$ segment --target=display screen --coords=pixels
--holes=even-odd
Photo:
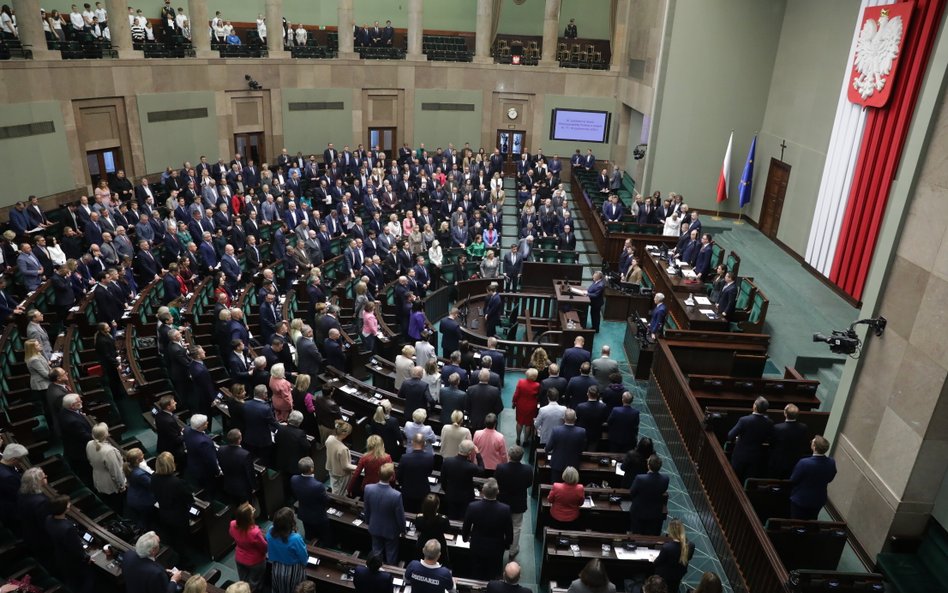
[[[550,136],[551,140],[574,141],[602,143],[608,142],[609,126],[611,113],[602,111],[555,109],[552,111]]]

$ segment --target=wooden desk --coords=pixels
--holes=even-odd
[[[613,533],[624,534],[628,532],[630,527],[630,516],[631,496],[629,490],[624,488],[585,488],[587,503],[591,502],[593,506],[583,506],[580,510],[580,517],[577,523],[585,529],[603,533]],[[552,484],[542,484],[539,489],[539,504],[535,527],[535,535],[537,539],[542,538],[544,528],[547,526],[551,504],[547,499],[552,489]]]
[[[619,472],[618,466],[624,459],[625,453],[591,452],[583,452],[580,465],[577,469],[580,475],[580,483],[586,483],[595,482],[603,485],[608,488],[612,484],[617,484],[621,482],[622,476]],[[536,459],[534,467],[534,475],[533,494],[538,496],[541,484],[551,484],[553,481],[547,455],[544,449],[539,449],[536,453]],[[606,459],[610,461],[609,465],[600,465],[600,459]]]
[[[537,292],[550,293],[550,280],[568,280],[577,284],[582,281],[584,266],[580,264],[565,264],[530,261],[525,261],[522,268],[521,283],[521,290],[525,292]]]
[[[632,535],[626,534],[599,534],[592,532],[566,531],[546,528],[544,532],[543,551],[539,582],[544,583],[556,582],[560,586],[567,586],[591,559],[600,559],[609,577],[619,590],[624,590],[624,581],[629,578],[648,576],[653,573],[653,562],[663,543],[670,541],[669,537]],[[641,554],[640,558],[628,559],[620,558],[619,554],[625,554],[634,550]],[[565,540],[566,546],[560,544]]]
[[[672,278],[668,274],[663,263],[651,257],[642,257],[643,272],[648,276],[654,287],[655,292],[662,292],[665,296],[665,303],[671,316],[678,328],[693,330],[719,331],[726,332],[729,328],[729,323],[721,318],[712,319],[701,313],[700,309],[709,309],[716,310],[714,305],[698,305],[690,306],[685,304],[685,300],[690,295],[690,291],[680,292],[681,283],[679,278]],[[696,292],[704,292],[703,284],[699,284],[701,290]]]

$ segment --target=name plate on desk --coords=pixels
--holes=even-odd
[[[307,562],[308,565],[315,566],[319,565],[320,561],[319,558],[309,556]]]

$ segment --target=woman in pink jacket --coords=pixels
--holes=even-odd
[[[270,372],[269,388],[272,394],[272,405],[277,422],[285,422],[293,409],[292,392],[293,385],[285,378],[285,367],[281,362],[273,366]]]

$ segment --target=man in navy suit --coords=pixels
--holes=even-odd
[[[481,489],[481,499],[471,503],[466,510],[461,534],[465,541],[470,542],[471,564],[472,577],[481,580],[490,580],[500,576],[504,553],[513,543],[513,534],[511,510],[508,505],[498,501],[499,487],[496,479],[490,477]]]
[[[202,347],[197,347],[193,353],[188,369],[192,384],[191,390],[194,394],[191,398],[196,400],[196,411],[207,416],[209,424],[215,409],[213,404],[218,392],[210,373],[205,364],[206,354]]]
[[[59,422],[63,444],[63,453],[73,472],[86,483],[91,483],[92,473],[91,467],[85,452],[86,445],[92,438],[91,425],[88,418],[83,414],[81,397],[77,394],[68,394],[63,398],[62,407],[59,411]]]
[[[397,479],[401,487],[405,510],[414,513],[420,512],[422,502],[430,491],[429,477],[434,468],[434,457],[433,453],[425,451],[425,436],[421,433],[416,433],[412,440],[412,450],[401,457],[397,470]]]
[[[275,332],[277,322],[280,321],[281,314],[277,311],[276,298],[272,292],[268,292],[265,297],[264,302],[260,304],[259,318],[261,331],[262,343],[269,343]]]
[[[601,437],[603,426],[610,413],[609,407],[600,400],[599,388],[595,385],[591,385],[587,390],[587,400],[579,404],[575,408],[577,415],[577,425],[585,429],[587,438],[586,451],[598,451],[598,443]]]
[[[154,531],[149,531],[138,538],[134,548],[127,551],[122,555],[121,569],[126,585],[126,593],[176,593],[178,586],[187,574],[172,568],[170,572],[156,560],[160,550],[160,538]]]
[[[226,285],[231,294],[236,294],[242,274],[240,265],[235,255],[235,250],[233,246],[229,244],[225,246],[224,255],[221,260],[221,269],[225,276]]]
[[[698,231],[696,230],[690,232],[689,239],[680,254],[680,258],[681,262],[685,262],[691,265],[696,263],[697,256],[701,246]]]
[[[564,353],[559,366],[561,376],[568,381],[580,374],[580,368],[584,362],[591,362],[591,353],[584,348],[585,339],[581,336],[577,336],[574,341],[574,346],[567,349]]]
[[[250,378],[250,370],[243,355],[244,345],[243,341],[239,339],[229,340],[231,351],[227,358],[227,368],[228,374],[232,380],[245,384],[249,384]]]
[[[777,479],[789,479],[797,462],[810,452],[811,441],[807,425],[798,421],[799,408],[793,404],[788,404],[784,409],[785,421],[775,425],[771,443],[768,470],[769,477]]]
[[[496,335],[496,327],[500,324],[503,307],[502,300],[498,292],[499,288],[498,283],[491,283],[488,288],[489,294],[484,310],[485,322],[485,331],[487,336],[491,337]]]
[[[586,401],[591,387],[597,386],[597,382],[595,378],[591,376],[591,365],[587,362],[583,362],[580,367],[580,374],[568,381],[565,392],[565,398],[563,404],[571,408],[576,409],[581,404]]]
[[[792,489],[790,498],[791,504],[791,518],[805,520],[817,520],[820,510],[826,502],[828,484],[834,479],[837,472],[835,460],[827,456],[829,448],[829,442],[822,436],[818,435],[813,438],[811,444],[812,456],[800,460],[794,469],[791,476]]]
[[[617,195],[614,194],[610,196],[608,201],[603,204],[603,214],[607,222],[612,221],[620,221],[624,214],[622,205],[619,201]]]
[[[596,159],[591,149],[588,149],[586,155],[583,159],[582,165],[586,171],[590,171],[594,170],[595,166]]]
[[[329,329],[329,333],[324,343],[324,349],[325,355],[324,360],[326,365],[334,367],[341,372],[345,372],[346,368],[346,359],[345,352],[341,343],[340,332],[337,328]]]
[[[255,481],[252,454],[241,446],[242,434],[239,429],[234,428],[227,432],[226,439],[227,444],[221,447],[217,452],[217,457],[222,475],[222,488],[230,500],[240,503],[253,501],[253,486]]]
[[[401,493],[391,487],[390,483],[395,473],[394,464],[388,463],[382,466],[379,474],[380,482],[364,487],[364,512],[369,532],[372,537],[372,547],[373,553],[381,553],[386,563],[394,565],[397,561],[399,538],[405,529],[405,519]]]
[[[689,231],[696,231],[699,235],[702,229],[702,225],[699,219],[699,213],[695,210],[690,210],[690,220],[686,220],[689,224]]]
[[[524,586],[519,585],[521,574],[521,566],[515,561],[509,561],[504,568],[502,579],[489,582],[486,588],[486,593],[530,593],[530,589]],[[515,556],[511,552],[511,557]]]
[[[586,446],[586,431],[581,427],[575,426],[577,415],[575,410],[567,409],[564,416],[564,425],[555,427],[546,445],[546,449],[552,477],[556,482],[562,481],[562,473],[565,468],[570,466],[578,468],[581,462],[582,454]]]
[[[277,429],[278,425],[270,405],[266,400],[267,396],[267,386],[258,384],[254,389],[254,398],[245,402],[244,407],[245,424],[246,428],[243,437],[243,446],[261,459],[264,465],[268,464],[273,445],[272,433]]]
[[[184,429],[184,441],[188,456],[187,473],[189,478],[202,488],[208,490],[212,495],[216,488],[216,480],[221,474],[221,470],[218,464],[216,448],[214,442],[205,432],[208,428],[208,421],[207,416],[200,414],[193,414],[189,421],[190,426]]]
[[[640,535],[660,535],[665,516],[664,508],[665,496],[669,483],[669,478],[660,473],[662,462],[658,456],[653,454],[647,461],[649,472],[636,476],[632,483],[630,491],[632,504],[630,509],[632,534]]]
[[[740,482],[750,477],[762,477],[765,472],[765,466],[767,451],[763,445],[770,442],[774,429],[772,420],[766,415],[769,405],[768,401],[763,397],[759,397],[754,401],[752,414],[742,417],[728,433],[728,440],[735,443],[731,456],[731,464]]]
[[[590,305],[589,309],[591,321],[591,328],[598,334],[600,327],[601,313],[604,302],[604,295],[605,283],[603,278],[603,274],[600,270],[593,273],[593,282],[585,291],[586,296],[590,299]]]
[[[487,340],[487,348],[481,351],[481,356],[482,364],[486,357],[490,357],[491,363],[490,370],[497,374],[500,381],[499,388],[503,388],[503,380],[505,376],[506,365],[504,356],[497,348],[497,337],[489,337]]]
[[[736,307],[737,287],[733,272],[729,271],[725,275],[725,285],[718,299],[717,306],[718,312],[726,319],[730,320],[733,316]]]
[[[533,481],[533,470],[531,465],[521,463],[525,450],[516,444],[508,449],[508,462],[500,464],[496,467],[494,474],[499,489],[498,500],[510,507],[512,519],[513,533],[512,541],[509,553],[510,558],[516,557],[519,552],[519,540],[522,528],[523,516],[527,511],[527,495]]]
[[[319,538],[322,545],[329,532],[329,525],[326,513],[329,503],[324,484],[315,478],[315,465],[312,457],[304,457],[299,460],[298,467],[300,473],[291,477],[290,481],[292,493],[299,503],[299,516],[304,526],[304,535],[306,540]]]
[[[711,234],[706,233],[702,235],[699,251],[696,256],[694,267],[694,271],[701,280],[705,280],[713,273],[711,262],[713,243]]]
[[[209,274],[218,265],[217,255],[212,242],[212,237],[210,232],[204,232],[202,236],[202,240],[198,247],[198,251],[201,265],[201,271],[205,274]]]
[[[434,407],[435,403],[429,391],[428,384],[423,380],[424,370],[421,366],[414,366],[411,370],[411,377],[402,383],[398,391],[398,396],[404,400],[404,408],[406,412],[406,416],[411,416],[414,411],[418,409],[424,409],[428,414]]]
[[[653,309],[649,325],[649,332],[653,340],[663,333],[667,312],[667,308],[663,301],[665,297],[664,294],[659,292],[654,295],[654,299],[655,306]]]
[[[622,394],[622,405],[612,409],[607,419],[607,433],[611,451],[619,453],[628,451],[634,447],[637,442],[640,423],[640,412],[632,406],[633,397],[631,393],[627,391]]]
[[[453,307],[447,317],[441,320],[439,327],[442,337],[442,357],[449,357],[454,351],[458,350],[461,336],[460,329],[457,319],[460,313],[459,309]]]

